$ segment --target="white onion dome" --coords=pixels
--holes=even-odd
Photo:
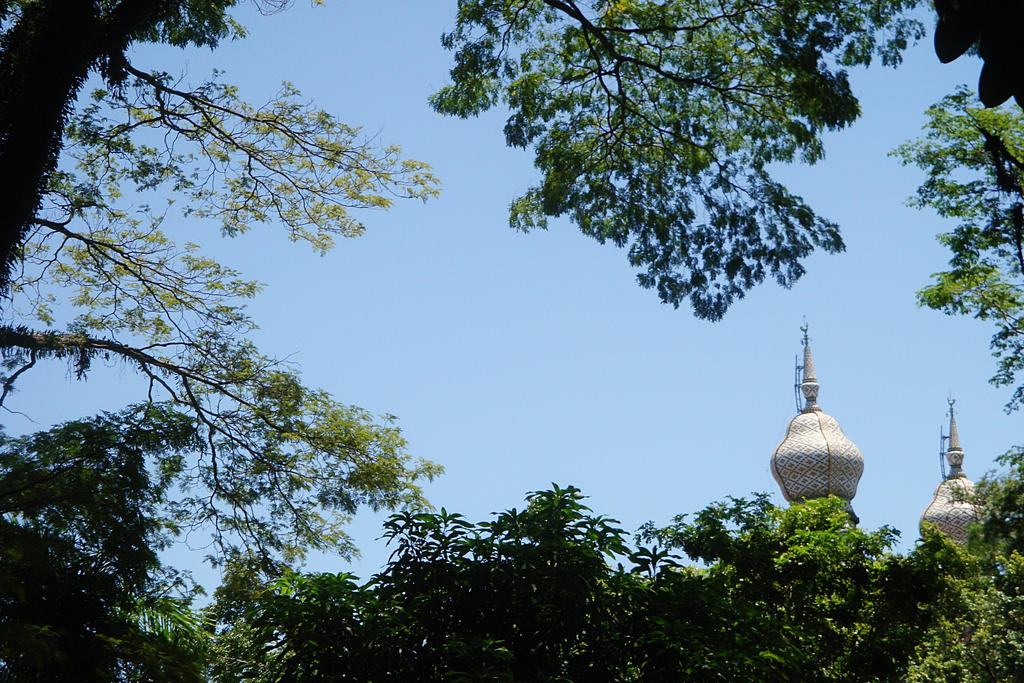
[[[933,524],[941,531],[958,543],[967,543],[967,526],[978,519],[976,506],[970,501],[974,485],[966,476],[962,468],[964,454],[961,446],[951,400],[950,405],[950,423],[949,446],[945,456],[950,468],[947,476],[936,488],[932,502],[925,509],[921,517],[922,529],[925,522]]]
[[[857,446],[846,437],[835,418],[822,412],[817,400],[820,386],[816,377],[810,348],[805,332],[803,372],[800,388],[805,400],[805,407],[789,424],[786,435],[771,456],[771,471],[787,501],[795,502],[835,495],[847,502],[847,507],[856,522],[850,503],[854,497],[864,468],[864,460]]]

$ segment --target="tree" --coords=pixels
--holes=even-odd
[[[455,28],[442,39],[455,54],[451,85],[434,94],[431,105],[440,113],[469,117],[503,103],[512,109],[504,129],[509,146],[534,149],[542,180],[511,203],[510,225],[523,231],[546,227],[549,218],[568,214],[585,235],[629,249],[628,256],[642,286],[657,289],[660,300],[677,306],[688,298],[699,318],[720,319],[730,304],[767,277],[789,287],[805,272],[801,261],[817,248],[833,253],[844,249],[837,225],[819,215],[771,175],[773,163],[814,162],[823,156],[822,132],[847,127],[861,113],[845,69],[879,58],[895,66],[908,40],[923,36],[923,26],[902,16],[917,0],[878,0],[866,3],[837,0],[703,3],[687,0],[642,0],[577,2],[570,0],[460,0]]]
[[[734,499],[713,505],[695,515],[691,523],[681,516],[669,528],[644,530],[645,537],[661,540],[668,548],[681,548],[689,557],[707,564],[707,580],[724,599],[719,615],[726,633],[713,638],[701,629],[705,657],[718,659],[715,677],[709,671],[706,680],[899,681],[906,672],[916,645],[923,640],[935,618],[948,612],[958,599],[957,582],[971,569],[959,548],[939,533],[926,533],[922,542],[904,557],[890,552],[899,532],[887,527],[871,532],[852,526],[842,500],[834,497],[797,504],[783,510],[772,506],[763,495],[750,500]]]
[[[187,609],[187,586],[182,595],[174,595],[182,577],[160,563],[157,553],[168,545],[181,520],[162,516],[169,488],[198,437],[195,421],[165,405],[150,404],[61,425],[23,438],[0,437],[0,679],[24,681],[201,680],[206,639]],[[158,456],[162,465],[158,471],[149,466]]]
[[[608,642],[603,650],[597,646],[609,623],[620,621],[616,591],[631,576],[607,570],[606,557],[624,551],[623,532],[609,519],[588,515],[577,489],[570,487],[532,495],[527,509],[499,514],[494,521],[475,525],[449,512],[396,514],[385,525],[385,536],[397,545],[389,565],[366,586],[358,586],[351,575],[288,575],[262,594],[249,594],[249,615],[238,620],[219,641],[240,630],[251,637],[246,649],[225,660],[224,680],[250,679],[253,670],[271,670],[268,680],[553,680],[584,667],[597,680],[612,680],[614,662],[606,660],[619,644]]]
[[[952,610],[937,623],[931,636],[918,649],[906,680],[911,683],[921,683],[940,680],[970,683],[1012,683],[1024,678],[1024,596],[1021,589],[1024,584],[1024,557],[1014,552],[1005,563],[1003,572],[992,575],[981,575],[963,585],[963,600],[959,609]]]
[[[237,0],[74,0],[68,3],[55,0],[3,0],[0,4],[0,182],[8,199],[0,224],[0,292],[4,292],[19,258],[18,249],[31,229],[62,148],[66,120],[89,73],[98,72],[112,88],[122,86],[129,75],[128,48],[135,42],[165,42],[179,47],[196,46],[215,47],[221,39],[240,36],[242,28],[230,20],[226,12]]]
[[[941,217],[956,220],[955,229],[938,237],[952,252],[948,270],[934,274],[933,283],[917,293],[920,304],[954,315],[969,315],[996,325],[991,347],[999,366],[992,383],[1014,388],[1007,409],[1018,409],[1024,401],[1020,372],[1024,367],[1024,331],[1020,325],[1024,306],[1024,116],[1019,108],[984,109],[973,106],[974,94],[963,86],[929,109],[925,135],[893,151],[905,163],[921,167],[927,175],[910,204],[935,210]],[[974,568],[965,574],[957,589],[960,596],[957,605],[938,616],[927,639],[919,646],[907,676],[910,681],[946,680],[1006,682],[1020,680],[1024,673],[1024,597],[1021,592],[1024,569],[1024,520],[1020,513],[1024,492],[1024,458],[1018,446],[996,459],[1010,470],[997,476],[986,476],[974,490],[980,522],[973,530],[968,544]],[[986,58],[982,79],[1001,75]],[[983,104],[992,105],[991,92],[982,94]],[[995,4],[985,10],[999,11]]]
[[[17,2],[0,4],[0,79],[29,79],[22,90],[6,90],[0,109],[0,170],[20,155],[50,156],[36,177],[19,167],[19,183],[38,183],[17,196],[29,203],[3,218],[14,221],[18,259],[0,321],[0,351],[5,363],[0,406],[39,362],[63,360],[80,380],[93,372],[96,362],[124,363],[149,380],[148,400],[169,400],[195,418],[203,438],[194,444],[190,467],[177,467],[171,512],[213,536],[212,560],[251,556],[253,565],[277,572],[277,563],[294,561],[311,547],[353,552],[342,526],[359,505],[391,509],[423,503],[418,482],[440,471],[433,463],[412,461],[392,416],[377,417],[303,384],[296,368],[262,353],[249,339],[256,325],[243,308],[262,286],[202,254],[197,244],[177,244],[168,226],[179,220],[204,221],[233,237],[264,223],[282,225],[292,241],[304,241],[323,254],[336,238],[360,235],[365,227],[354,210],[388,208],[396,198],[428,198],[437,194],[437,182],[424,163],[402,158],[397,147],[376,145],[329,114],[310,105],[290,83],[263,106],[251,106],[217,76],[194,86],[137,68],[125,57],[127,45],[136,40],[212,46],[220,39],[243,31],[225,13],[233,2],[79,2],[73,3],[84,24],[70,25],[58,2]],[[56,120],[39,117],[50,143],[16,132],[25,122],[19,97],[54,86],[35,83],[43,66],[66,69],[69,79],[59,94]],[[84,45],[38,54],[37,37],[70,31]],[[80,102],[75,99],[86,73],[98,68],[110,85]],[[89,36],[85,28],[98,22],[110,30],[106,38]],[[155,467],[163,467],[162,456],[152,451]]]
[[[1010,468],[1000,475],[987,475],[977,484],[975,496],[980,512],[979,519],[981,523],[975,532],[972,541],[976,553],[992,562],[997,558],[1006,558],[1016,553],[1024,557],[1024,449],[1016,446],[997,458],[997,462]]]
[[[934,623],[928,638],[919,646],[908,677],[908,681],[956,680],[968,683],[1007,683],[1024,679],[1024,514],[1024,451],[1017,446],[997,459],[1008,470],[985,476],[975,488],[975,502],[979,508],[979,523],[973,526],[968,544],[972,569],[958,581],[959,602],[954,609],[949,609]]]
[[[359,209],[386,209],[398,198],[428,199],[439,191],[428,167],[366,137],[310,103],[290,83],[262,107],[249,104],[217,75],[196,85],[140,68],[128,59],[128,48],[138,41],[209,47],[245,31],[226,14],[235,0],[73,0],[69,2],[0,0],[0,179],[10,200],[0,221],[0,304],[1,408],[43,361],[65,362],[78,380],[94,374],[97,365],[128,365],[149,381],[143,404],[120,414],[71,422],[28,438],[1,441],[0,499],[3,507],[0,571],[4,577],[0,675],[25,680],[199,680],[207,661],[205,622],[189,610],[190,593],[172,594],[179,581],[173,569],[161,566],[155,553],[181,533],[210,533],[208,559],[250,582],[260,572],[276,574],[312,547],[352,553],[343,525],[360,505],[393,509],[424,504],[418,482],[440,471],[433,463],[413,462],[392,416],[375,416],[303,384],[296,368],[262,353],[249,339],[256,326],[243,307],[262,287],[172,237],[176,220],[202,221],[232,238],[266,222],[283,226],[289,237],[325,253],[337,238],[362,234]],[[103,85],[84,98],[80,92],[90,73]],[[268,10],[288,3],[256,3]]]
[[[1019,3],[1009,0],[936,0],[935,7],[938,17],[935,35],[935,51],[941,62],[947,63],[956,59],[971,49],[977,52],[984,62],[980,75],[978,89],[980,99],[986,107],[999,106],[1013,96],[1020,107],[1024,108],[1024,82],[1020,75],[1022,63],[1018,48],[1020,31],[1024,24],[1024,10]]]
[[[973,526],[968,544],[970,569],[957,583],[958,600],[935,620],[928,638],[917,648],[907,681],[955,680],[967,682],[1009,683],[1024,678],[1024,554],[1024,518],[1021,513],[1024,496],[1024,455],[1018,447],[997,459],[1010,470],[997,475],[988,475],[979,482],[975,490],[975,501],[979,508],[979,523]]]
[[[577,488],[557,488],[529,495],[527,508],[500,513],[492,521],[474,524],[450,512],[393,515],[384,535],[397,546],[386,568],[362,586],[349,574],[290,575],[228,607],[235,620],[216,637],[226,654],[214,670],[219,680],[626,681],[677,680],[897,681],[934,618],[955,595],[953,588],[966,564],[959,549],[938,533],[904,557],[887,552],[896,534],[888,529],[870,533],[852,527],[839,499],[819,500],[780,511],[761,497],[714,504],[689,522],[681,518],[664,530],[649,526],[643,535],[704,561],[707,567],[683,566],[668,550],[639,546],[634,549],[613,520],[591,513]],[[632,568],[610,563],[628,558]]]
[[[990,344],[999,367],[991,382],[1015,388],[1007,408],[1018,408],[1024,401],[1024,386],[1019,381],[1019,374],[1024,367],[1024,329],[1021,318],[1024,308],[1024,131],[1024,113],[1016,109],[982,109],[971,106],[974,94],[962,87],[929,110],[924,137],[903,145],[893,152],[905,163],[921,167],[927,176],[910,204],[933,209],[942,217],[959,222],[952,232],[940,234],[938,239],[951,249],[950,269],[934,275],[934,283],[917,293],[920,304],[953,315],[968,315],[993,323],[997,329]]]

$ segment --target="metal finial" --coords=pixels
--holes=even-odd
[[[954,408],[955,400],[951,397],[947,399],[949,406],[949,442],[948,449],[945,455],[950,467],[948,478],[965,476],[962,468],[962,464],[964,455],[961,445],[956,422]]]
[[[804,323],[800,328],[803,332],[803,349],[804,353],[802,369],[803,375],[800,388],[806,402],[802,412],[820,411],[820,407],[817,402],[817,398],[819,389],[819,385],[817,380],[807,332],[808,326],[805,319]]]

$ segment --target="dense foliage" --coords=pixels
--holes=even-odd
[[[157,553],[167,545],[181,521],[167,515],[168,490],[198,436],[193,420],[165,406],[150,404],[119,413],[66,423],[22,439],[0,436],[0,680],[23,681],[200,680],[205,655],[204,642],[186,603],[173,597],[181,577],[160,565]],[[154,470],[149,465],[159,455],[161,466]]]
[[[1000,571],[975,577],[961,586],[961,600],[955,609],[939,618],[927,640],[918,649],[914,662],[906,679],[915,683],[937,681],[962,681],[966,683],[1013,683],[1024,679],[1024,556],[1014,553],[1003,561]]]
[[[396,547],[387,567],[363,586],[348,574],[289,575],[227,611],[238,616],[219,636],[222,657],[214,667],[221,680],[616,681],[709,680],[892,681],[902,677],[936,617],[959,598],[956,588],[971,566],[959,550],[941,534],[931,534],[905,557],[889,552],[896,533],[884,528],[873,533],[852,527],[839,499],[815,501],[783,510],[760,498],[720,503],[664,529],[646,527],[642,536],[665,546],[634,546],[613,520],[591,513],[577,488],[556,488],[530,495],[526,509],[508,511],[476,525],[453,513],[395,515],[386,525],[386,536]],[[704,565],[682,564],[676,549]]]
[[[460,0],[456,25],[442,40],[455,54],[451,85],[434,94],[431,104],[441,113],[469,117],[503,104],[511,110],[504,129],[509,146],[533,149],[542,180],[511,204],[511,225],[522,230],[546,227],[549,217],[569,215],[584,234],[625,248],[642,286],[656,289],[662,300],[677,306],[688,299],[699,317],[718,320],[734,300],[768,277],[788,287],[805,272],[801,261],[817,248],[833,253],[844,249],[837,225],[820,215],[773,177],[773,164],[818,161],[823,155],[822,133],[850,125],[861,113],[845,69],[878,59],[895,66],[907,42],[923,35],[923,26],[904,15],[918,0],[794,0],[703,2],[691,0]]]
[[[1024,669],[1024,557],[983,533],[974,535],[970,553],[930,528],[907,555],[892,554],[893,530],[865,531],[852,526],[840,499],[817,500],[780,510],[761,496],[748,500],[730,499],[662,528],[647,524],[634,542],[611,519],[591,513],[573,486],[534,493],[523,510],[512,509],[476,525],[450,512],[395,514],[384,527],[394,555],[382,571],[363,584],[350,574],[287,574],[262,586],[248,571],[230,577],[202,617],[166,595],[177,577],[157,562],[154,552],[177,528],[174,521],[154,514],[170,476],[142,473],[139,446],[184,450],[196,433],[191,421],[169,410],[148,407],[165,429],[139,436],[138,410],[71,423],[26,439],[5,440],[2,455],[11,474],[0,479],[3,508],[0,607],[0,676],[10,680],[112,680],[329,681],[341,680],[500,681],[796,680],[805,681],[1016,681]],[[58,456],[65,465],[55,478],[40,460]],[[1021,485],[1014,474],[990,484]]]

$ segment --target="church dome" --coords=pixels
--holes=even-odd
[[[962,468],[964,454],[961,447],[951,399],[950,404],[950,421],[949,446],[945,456],[950,468],[947,476],[937,487],[932,501],[926,508],[921,517],[922,528],[926,522],[934,525],[956,542],[964,544],[967,540],[967,526],[978,519],[976,506],[970,501],[973,490],[973,483],[966,476]]]
[[[836,419],[822,411],[817,402],[819,388],[805,327],[804,356],[802,381],[799,385],[805,401],[805,407],[789,424],[786,435],[771,456],[771,471],[787,501],[794,502],[834,495],[845,500],[852,516],[853,512],[849,504],[855,495],[864,466],[864,460],[857,446],[845,436]]]

